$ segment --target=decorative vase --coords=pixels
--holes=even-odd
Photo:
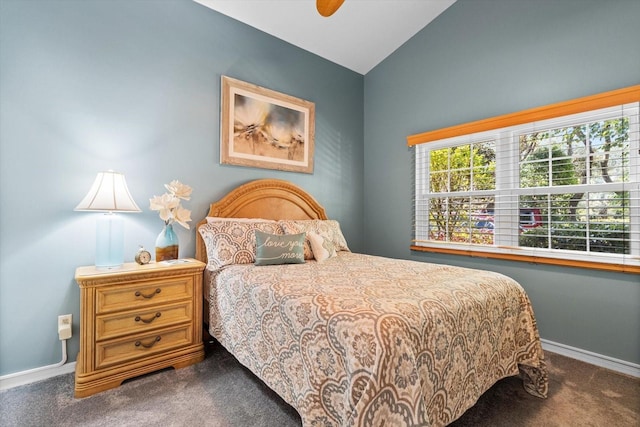
[[[167,260],[171,260],[178,259],[179,245],[178,237],[174,230],[172,224],[166,224],[165,226],[158,236],[155,243],[155,254],[156,262]]]

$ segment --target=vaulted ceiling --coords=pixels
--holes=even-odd
[[[361,74],[365,74],[373,68],[455,2],[455,0],[345,0],[341,7],[330,17],[322,17],[316,9],[316,0],[193,0],[203,5]]]

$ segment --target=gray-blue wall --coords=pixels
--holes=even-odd
[[[112,169],[124,172],[132,195],[144,212],[125,215],[125,259],[131,262],[139,243],[151,249],[163,223],[148,207],[148,198],[165,192],[163,185],[176,178],[194,188],[192,200],[186,203],[196,221],[204,217],[209,203],[236,186],[252,179],[271,177],[289,180],[309,191],[341,224],[352,249],[364,251],[362,234],[363,182],[363,76],[290,45],[188,0],[155,1],[73,0],[22,1],[2,0],[0,11],[0,376],[58,362],[61,356],[56,324],[58,314],[73,313],[74,336],[69,343],[69,360],[74,361],[78,350],[79,292],[73,278],[76,266],[94,264],[96,214],[72,211],[87,192],[98,171]],[[220,75],[227,75],[316,103],[315,174],[304,174],[219,165]],[[178,228],[182,256],[194,256],[194,231]]]
[[[367,251],[374,254],[495,270],[512,276],[525,287],[533,303],[541,335],[544,339],[639,364],[640,355],[640,276],[464,257],[411,252],[411,153],[405,144],[408,135],[634,85],[640,84],[640,24],[640,2],[633,0],[553,0],[459,0],[434,21],[372,71],[365,76],[365,232]]]
[[[490,269],[510,274],[525,286],[534,304],[543,338],[636,363],[640,357],[640,283],[639,276],[409,252],[411,225],[411,158],[405,137],[410,134],[640,83],[640,56],[637,43],[640,32],[633,18],[640,15],[640,4],[633,0],[604,1],[460,0],[365,77],[321,59],[188,0],[154,1],[49,0],[43,1],[0,0],[0,376],[57,362],[61,356],[55,321],[59,314],[74,313],[74,337],[68,346],[71,361],[78,350],[79,293],[73,277],[76,266],[93,264],[95,215],[73,211],[99,170],[111,168],[124,172],[132,194],[144,212],[125,216],[127,259],[131,261],[139,243],[151,248],[162,223],[148,208],[148,198],[164,192],[163,184],[175,178],[195,188],[188,206],[197,220],[206,214],[207,204],[241,183],[263,177],[287,179],[310,191],[341,224],[353,251]],[[226,75],[316,102],[316,167],[313,175],[219,165],[219,96],[221,75]],[[183,256],[193,255],[194,232],[179,229]]]

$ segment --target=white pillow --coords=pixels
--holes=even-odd
[[[310,233],[314,233],[318,234],[333,244],[336,252],[341,251],[349,251],[346,241],[341,231],[338,221],[332,220],[316,220],[282,220],[278,221],[283,230],[286,234]],[[305,259],[313,259],[314,255],[307,236],[304,249]]]
[[[324,238],[320,234],[313,232],[307,233],[307,238],[311,246],[312,251],[313,255],[317,262],[322,262],[328,259],[337,255],[333,242],[329,240]]]

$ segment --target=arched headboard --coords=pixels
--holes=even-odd
[[[328,219],[324,208],[309,194],[299,187],[285,180],[271,179],[261,179],[246,183],[234,189],[218,201],[211,203],[207,217],[244,218],[260,218],[277,220],[284,219],[302,220],[307,219]],[[206,223],[206,217],[196,225],[196,259],[207,263],[207,256],[204,242],[197,228]]]

